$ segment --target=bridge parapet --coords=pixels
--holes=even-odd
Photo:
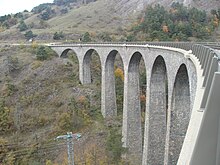
[[[207,79],[206,84],[204,84],[205,90],[201,106],[204,110],[203,120],[202,120],[197,140],[195,145],[194,150],[191,161],[190,162],[191,165],[202,165],[211,164],[216,165],[220,164],[220,113],[219,109],[220,95],[220,55],[219,51],[209,48],[209,54],[211,54],[212,55],[208,57],[210,62],[206,63],[207,67],[206,67],[208,71],[207,71],[205,75]]]
[[[220,116],[219,105],[220,99],[220,43],[209,44],[211,43],[202,43],[198,44],[193,44],[192,49],[193,54],[197,57],[200,62],[200,64],[203,69],[203,74],[204,80],[203,85],[204,93],[202,99],[200,108],[198,109],[202,114],[202,119],[196,141],[195,146],[190,146],[193,147],[193,152],[190,159],[186,164],[195,165],[220,164]],[[187,159],[186,153],[182,149],[178,164],[182,164],[183,161]]]

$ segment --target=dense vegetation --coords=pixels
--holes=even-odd
[[[59,6],[63,5],[67,5],[74,2],[77,2],[77,0],[54,0],[54,4],[58,5]]]
[[[208,39],[213,31],[218,27],[219,23],[219,13],[215,10],[212,11],[212,15],[207,15],[205,11],[201,11],[195,8],[189,8],[185,7],[181,4],[177,3],[173,3],[170,10],[168,12],[163,6],[157,5],[154,7],[147,7],[144,15],[141,19],[140,22],[134,25],[131,30],[131,34],[127,38],[128,41],[142,40],[155,41],[184,41],[191,40],[193,36],[193,38],[201,40]]]
[[[13,16],[9,14],[10,15],[1,16],[0,19],[0,32],[5,30],[6,29],[10,28],[12,26],[17,24],[19,19],[23,17],[23,13],[22,16],[17,18],[15,15]]]

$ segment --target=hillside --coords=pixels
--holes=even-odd
[[[84,33],[89,32],[93,38],[97,38],[104,33],[109,33],[114,40],[119,40],[127,35],[130,28],[134,23],[139,21],[142,16],[144,15],[143,10],[146,6],[159,4],[164,6],[169,9],[173,1],[169,0],[162,0],[158,1],[152,0],[98,0],[98,1],[82,4],[84,3],[71,3],[62,5],[54,4],[43,4],[38,6],[41,10],[37,11],[35,7],[32,12],[26,13],[20,13],[24,15],[16,23],[14,19],[10,19],[9,28],[1,30],[0,26],[0,40],[5,41],[12,41],[17,42],[18,40],[23,41],[25,40],[25,36],[24,38],[25,31],[19,31],[19,22],[23,19],[28,29],[32,31],[36,36],[37,34],[36,40],[43,41],[53,41],[53,34],[56,32],[61,32],[61,31],[65,33],[65,40],[70,40],[77,41],[81,38]],[[195,7],[202,10],[206,10],[209,15],[211,10],[220,8],[220,4],[219,1],[213,0],[206,1],[204,0],[178,0],[174,2],[180,2],[189,7]]]
[[[220,2],[217,0],[174,0],[176,1],[170,0],[143,0],[146,6],[147,5],[151,5],[160,4],[166,7],[170,7],[171,6],[173,2],[179,2],[184,4],[184,6],[190,7],[194,7],[199,9],[209,11],[213,9],[218,9],[220,6]]]
[[[135,19],[134,15],[129,15],[128,12],[124,12],[124,16],[117,12],[115,5],[116,2],[109,2],[109,0],[101,0],[94,2],[88,4],[75,7],[69,9],[68,13],[62,14],[58,14],[50,19],[45,21],[44,20],[45,26],[40,28],[41,19],[39,18],[39,14],[33,14],[28,18],[24,20],[28,27],[30,27],[33,32],[38,35],[38,40],[52,40],[53,34],[57,31],[64,31],[68,39],[78,40],[83,33],[88,32],[93,33],[94,36],[103,32],[107,32],[112,33],[116,35],[120,35],[120,33],[123,33],[122,29],[128,27]],[[19,32],[17,24],[9,29],[0,33],[0,40],[10,40],[24,39],[22,32]],[[55,9],[63,7],[52,6]]]

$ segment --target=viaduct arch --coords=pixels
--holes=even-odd
[[[140,45],[110,44],[74,44],[70,45],[49,45],[61,57],[70,49],[75,52],[79,61],[79,76],[82,84],[91,83],[90,64],[90,58],[93,51],[97,52],[100,58],[102,71],[102,90],[101,109],[102,113],[105,118],[116,116],[117,112],[114,73],[114,63],[116,54],[120,54],[124,69],[124,90],[123,113],[122,139],[124,146],[128,148],[130,156],[134,156],[135,163],[144,165],[151,164],[177,164],[178,159],[181,155],[181,150],[186,135],[191,116],[194,111],[194,100],[197,100],[197,92],[202,80],[201,75],[201,68],[198,60],[190,51],[186,51],[182,49],[165,47],[160,46]],[[146,71],[146,93],[147,97],[146,102],[146,107],[144,131],[144,143],[142,143],[140,104],[139,76],[138,71],[139,63],[141,58],[143,59]]]

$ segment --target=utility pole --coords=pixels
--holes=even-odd
[[[67,141],[67,145],[68,157],[68,165],[74,165],[74,150],[73,143],[74,145],[73,141],[73,138],[79,140],[77,139],[81,138],[81,134],[77,133],[76,134],[72,134],[72,132],[67,132],[67,135],[61,135],[56,137],[55,140],[58,140],[63,139]]]

